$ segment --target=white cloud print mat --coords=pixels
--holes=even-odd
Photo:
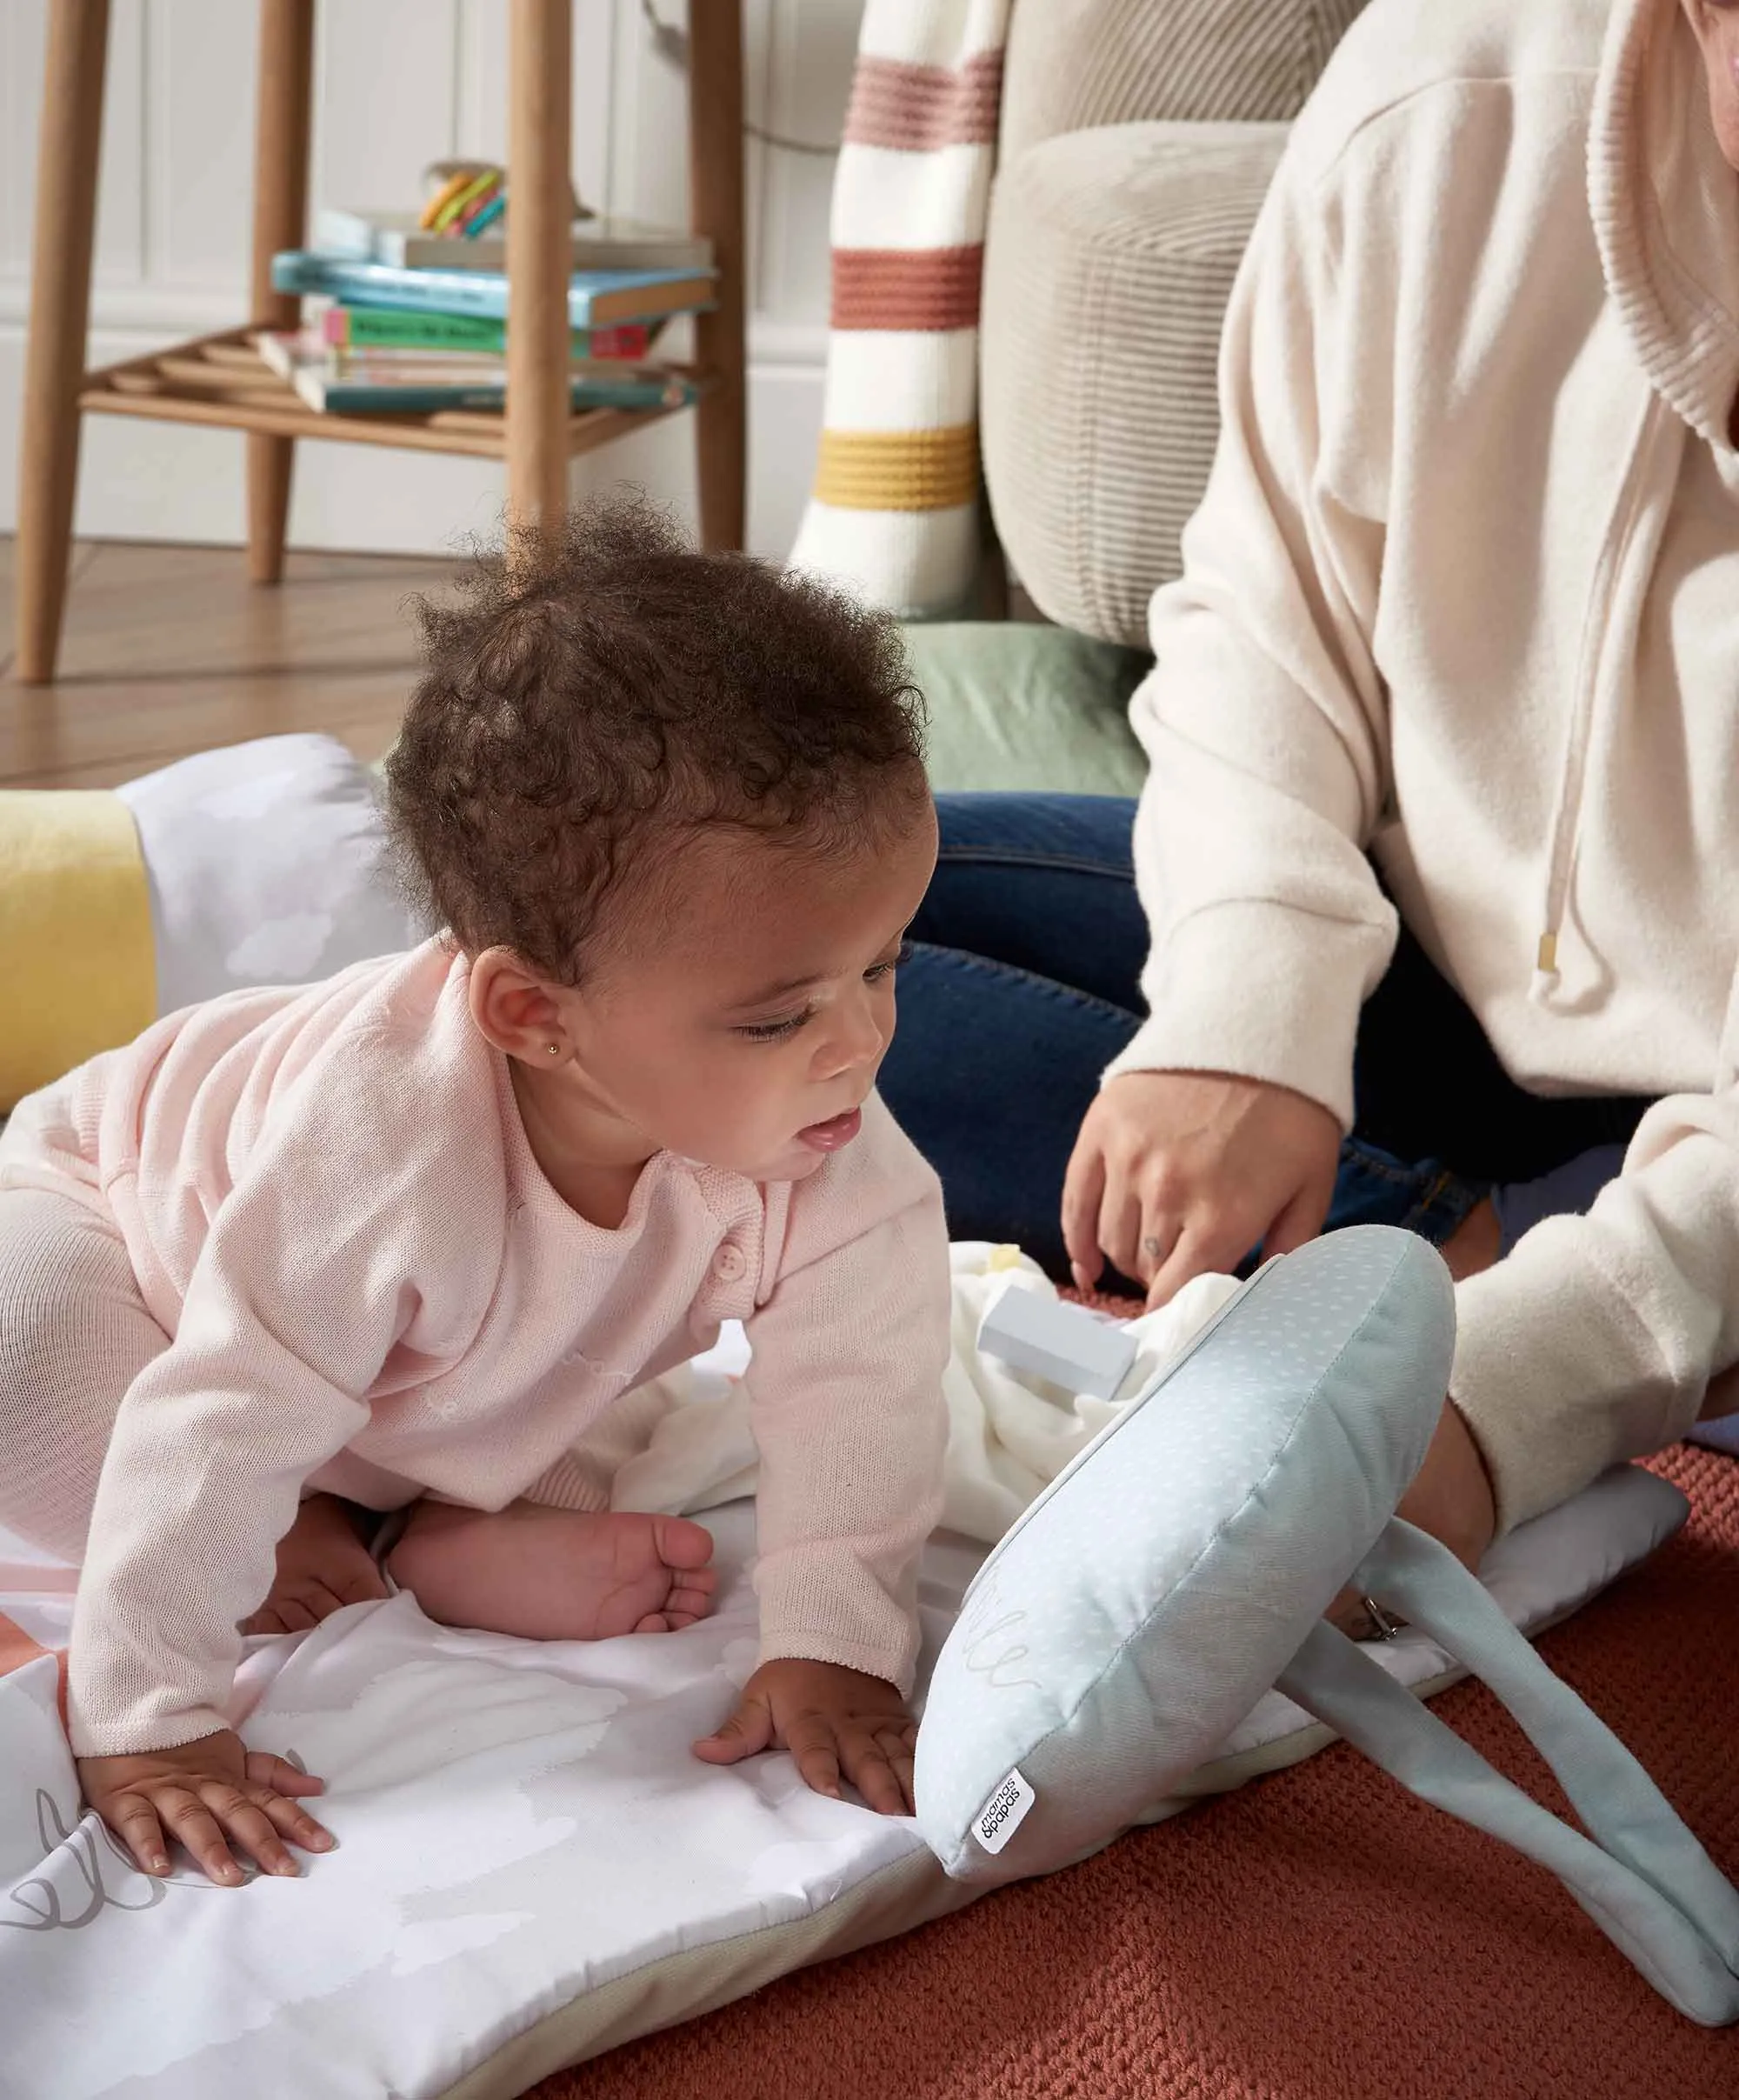
[[[971,1898],[924,1854],[912,1825],[810,1794],[783,1755],[718,1770],[692,1760],[688,1744],[719,1722],[755,1662],[755,1606],[743,1571],[752,1543],[752,1507],[741,1500],[709,1514],[727,1578],[717,1617],[680,1635],[546,1645],[436,1628],[407,1597],[344,1610],[307,1636],[255,1643],[237,1685],[237,1721],[250,1744],[292,1755],[330,1783],[320,1811],[341,1842],[300,1878],[217,1890],[186,1870],[159,1882],[130,1870],[91,1817],[82,1818],[56,1699],[70,1582],[0,1536],[0,2088],[5,2100],[401,2100],[516,2094],[550,2070],[720,2004],[790,1969],[909,1928]],[[1683,1498],[1653,1476],[1627,1470],[1500,1544],[1485,1573],[1509,1615],[1530,1630],[1558,1619],[1677,1528]],[[1270,1693],[1187,1791],[1210,1792],[1309,1754],[1328,1736]],[[929,1547],[922,1592],[928,1663],[980,1558],[979,1546],[945,1534]],[[1449,1681],[1447,1657],[1418,1636],[1404,1635],[1380,1659],[1421,1689]],[[986,1404],[967,1470],[1007,1465]],[[951,1395],[958,1439],[971,1406],[957,1379]]]

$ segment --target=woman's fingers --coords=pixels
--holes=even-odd
[[[1103,1262],[1098,1236],[1100,1208],[1105,1183],[1105,1162],[1102,1150],[1084,1130],[1071,1156],[1065,1176],[1062,1214],[1063,1235],[1076,1288],[1091,1290],[1103,1272]]]
[[[1263,1253],[1269,1257],[1291,1252],[1318,1237],[1327,1216],[1333,1187],[1332,1181],[1325,1190],[1309,1183],[1298,1190],[1273,1221],[1263,1240]]]
[[[1097,1230],[1099,1246],[1116,1269],[1126,1277],[1137,1277],[1154,1267],[1153,1260],[1143,1251],[1143,1208],[1140,1197],[1126,1177],[1112,1172],[1108,1174],[1102,1198]]]
[[[1247,1214],[1216,1212],[1203,1204],[1187,1217],[1181,1230],[1167,1241],[1163,1261],[1154,1266],[1149,1279],[1148,1310],[1163,1306],[1194,1277],[1210,1271],[1225,1273],[1234,1270],[1260,1237],[1260,1226],[1251,1223]]]
[[[1145,1305],[1149,1311],[1164,1305],[1193,1278],[1215,1265],[1203,1257],[1202,1239],[1187,1226],[1170,1244],[1164,1258],[1150,1273]]]

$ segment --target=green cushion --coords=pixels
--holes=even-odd
[[[1131,796],[1139,792],[1146,770],[1146,758],[1128,722],[1129,698],[1152,662],[1148,653],[1092,639],[1070,630],[1035,621],[908,624],[903,631],[913,674],[928,703],[929,774],[936,791],[1029,790]],[[383,760],[370,768],[377,777]]]
[[[1029,622],[908,624],[904,631],[914,677],[928,703],[929,773],[936,791],[1036,790],[1107,795],[1133,795],[1140,790],[1147,763],[1128,721],[1129,697],[1152,660],[1145,652],[1094,640],[1065,628]]]

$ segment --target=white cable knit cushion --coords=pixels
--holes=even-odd
[[[1332,1234],[1263,1269],[1176,1361],[1050,1485],[986,1561],[935,1669],[918,1743],[916,1786],[919,1829],[950,1874],[970,1879],[1011,1879],[1068,1864],[1137,1819],[1216,1750],[1284,1670],[1318,1617],[1380,1534],[1423,1458],[1446,1393],[1455,1335],[1452,1289],[1441,1257],[1413,1235],[1369,1226]]]

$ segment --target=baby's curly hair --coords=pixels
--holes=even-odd
[[[551,982],[576,984],[616,917],[608,909],[631,867],[639,894],[672,865],[672,848],[711,826],[738,827],[818,855],[846,850],[915,816],[925,801],[922,705],[895,623],[815,579],[734,554],[695,552],[670,518],[643,498],[615,498],[578,510],[558,536],[521,535],[471,563],[453,601],[416,601],[427,663],[385,770],[387,821],[400,874],[417,904],[470,955],[502,944]]]

